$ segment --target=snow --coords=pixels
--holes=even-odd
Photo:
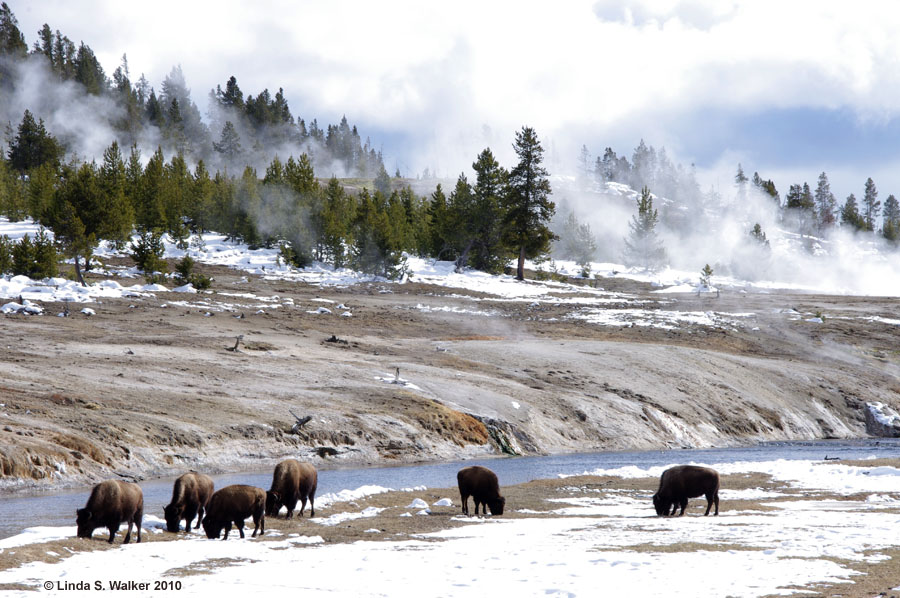
[[[869,411],[877,422],[889,427],[896,425],[900,425],[900,415],[894,412],[891,408],[880,402],[871,402],[866,404]]]
[[[210,541],[197,532],[173,542],[153,542],[153,533],[163,533],[161,519],[145,517],[145,542],[100,551],[69,554],[57,549],[58,563],[34,562],[0,572],[0,584],[19,584],[36,589],[45,582],[146,581],[175,578],[174,569],[189,569],[192,574],[180,577],[183,596],[227,595],[292,591],[335,596],[402,596],[439,595],[454,598],[476,594],[595,596],[601,579],[604,595],[653,595],[696,597],[701,578],[703,595],[746,597],[787,594],[807,584],[849,581],[869,564],[885,559],[878,550],[900,545],[897,486],[900,470],[889,466],[861,467],[811,461],[773,461],[716,465],[720,473],[768,473],[792,484],[800,493],[787,494],[756,488],[721,491],[722,505],[719,517],[698,517],[696,509],[681,519],[655,517],[647,493],[623,489],[604,494],[552,499],[552,511],[533,518],[523,509],[519,518],[453,516],[461,526],[419,536],[328,544],[315,533],[316,526],[337,525],[348,520],[375,517],[385,510],[373,507],[352,509],[354,500],[388,490],[374,485],[327,495],[318,499],[321,511],[339,502],[351,509],[312,519],[302,534],[267,531],[266,539],[232,536],[226,541]],[[32,528],[17,536],[0,541],[0,550],[74,536],[74,526],[55,528]],[[810,500],[801,492],[813,489],[866,495],[864,500]],[[628,467],[594,472],[625,477],[657,475],[667,467]],[[729,500],[757,501],[769,511],[728,509]],[[405,508],[428,512],[427,503],[416,497]],[[300,563],[315,575],[283,575]],[[34,592],[12,588],[4,595],[28,597]],[[433,506],[453,506],[449,499],[440,499]],[[747,571],[766,572],[747,576]],[[379,534],[376,527],[365,532]]]

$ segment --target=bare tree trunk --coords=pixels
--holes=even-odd
[[[525,250],[525,245],[523,244],[520,248],[517,267],[517,272],[516,279],[521,281],[524,280],[524,272]]]
[[[80,256],[77,254],[75,254],[74,260],[76,276],[79,283],[83,286],[87,286],[84,280],[81,268],[80,261]]]
[[[468,259],[468,255],[470,251],[474,244],[475,239],[471,239],[467,244],[465,248],[457,259],[456,264],[455,271],[460,274],[466,266]]]

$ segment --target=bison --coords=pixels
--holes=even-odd
[[[708,503],[705,516],[709,514],[711,507],[715,502],[715,515],[718,515],[719,501],[719,474],[711,468],[689,465],[671,467],[661,474],[659,489],[653,497],[653,503],[658,516],[673,516],[680,505],[681,510],[679,516],[683,515],[689,499],[705,495]]]
[[[223,540],[227,538],[234,522],[242,538],[244,538],[244,519],[252,516],[255,527],[252,537],[256,537],[257,531],[263,536],[265,527],[265,504],[266,496],[265,491],[257,487],[246,485],[230,485],[215,492],[210,499],[206,509],[206,516],[201,520],[208,539],[217,539],[224,527],[225,532]]]
[[[122,543],[126,544],[130,542],[133,524],[137,526],[137,543],[141,542],[141,524],[143,512],[143,493],[138,484],[116,480],[108,480],[94,486],[86,506],[76,510],[77,537],[90,539],[94,530],[100,527],[107,527],[110,533],[108,541],[111,545],[122,522],[128,522],[128,530]]]
[[[310,517],[314,517],[314,500],[317,487],[317,470],[312,464],[291,459],[287,459],[278,464],[274,471],[271,488],[266,494],[266,503],[265,510],[267,516],[276,516],[282,506],[286,506],[288,519],[292,518],[294,510],[299,498],[301,502],[300,516],[302,516],[308,499],[310,503]]]
[[[457,477],[462,505],[462,513],[469,515],[468,504],[468,498],[472,495],[475,506],[475,514],[478,514],[479,503],[482,507],[482,514],[486,516],[489,507],[492,515],[502,515],[505,504],[505,498],[500,495],[498,479],[495,473],[487,468],[475,465],[463,468],[458,472]]]
[[[183,518],[186,523],[185,531],[190,531],[192,519],[197,516],[196,529],[200,527],[206,506],[213,492],[214,484],[210,477],[196,472],[190,472],[179,477],[174,483],[172,497],[170,504],[164,507],[164,515],[168,532],[180,532],[180,522]]]

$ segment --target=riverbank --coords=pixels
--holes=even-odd
[[[614,278],[571,284],[491,278],[483,290],[453,288],[426,281],[397,284],[370,281],[330,287],[216,266],[199,267],[216,280],[212,294],[145,292],[132,296],[101,298],[92,304],[93,315],[50,316],[66,306],[47,302],[44,316],[5,315],[0,329],[2,389],[0,410],[0,492],[81,486],[112,477],[143,479],[177,474],[190,469],[217,472],[263,468],[287,456],[310,461],[321,467],[364,466],[482,458],[493,455],[745,445],[770,440],[865,437],[868,401],[896,407],[898,356],[893,346],[900,315],[896,300],[773,292],[727,292],[716,298],[680,293],[667,296],[652,284]],[[294,431],[295,416],[310,419]],[[108,271],[115,271],[117,258],[109,258]]]
[[[706,500],[693,498],[684,518],[656,518],[650,500],[664,466],[618,468],[503,487],[508,508],[502,517],[462,517],[455,488],[392,490],[371,488],[319,497],[315,519],[269,519],[264,537],[240,540],[234,531],[227,541],[209,541],[198,533],[173,535],[163,531],[160,519],[148,515],[142,544],[108,546],[100,529],[93,540],[74,539],[74,528],[40,532],[47,541],[16,546],[17,538],[0,542],[0,587],[11,596],[27,596],[37,584],[62,580],[106,583],[110,579],[138,582],[181,581],[181,595],[285,589],[344,595],[427,595],[458,596],[504,590],[519,595],[594,595],[600,578],[606,591],[619,596],[636,587],[655,595],[696,596],[698,591],[717,596],[801,595],[811,590],[822,596],[873,596],[900,586],[900,541],[895,534],[900,521],[900,459],[851,461],[783,461],[723,463],[720,516],[702,517]],[[284,576],[285,568],[302,561],[307,576]]]

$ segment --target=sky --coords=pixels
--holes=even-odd
[[[860,197],[867,177],[874,178],[882,199],[900,191],[900,149],[895,142],[900,131],[900,46],[892,40],[900,25],[900,13],[891,2],[848,3],[828,0],[600,0],[426,3],[401,0],[370,2],[343,0],[275,1],[252,3],[234,1],[127,3],[104,0],[27,2],[12,0],[10,5],[30,46],[45,22],[75,41],[90,44],[109,75],[127,53],[133,81],[143,72],[156,88],[174,65],[180,64],[201,112],[206,112],[208,92],[234,74],[245,95],[283,87],[294,116],[335,124],[344,114],[385,153],[387,169],[414,176],[426,167],[450,178],[470,167],[478,152],[489,145],[505,166],[515,162],[511,146],[515,132],[525,125],[534,127],[545,144],[549,166],[556,172],[572,171],[582,143],[597,157],[607,145],[628,158],[641,138],[684,165],[695,163],[703,184],[730,188],[737,164],[774,181],[783,194],[790,184],[806,181],[814,187],[819,172],[827,171],[840,202],[851,192]]]

